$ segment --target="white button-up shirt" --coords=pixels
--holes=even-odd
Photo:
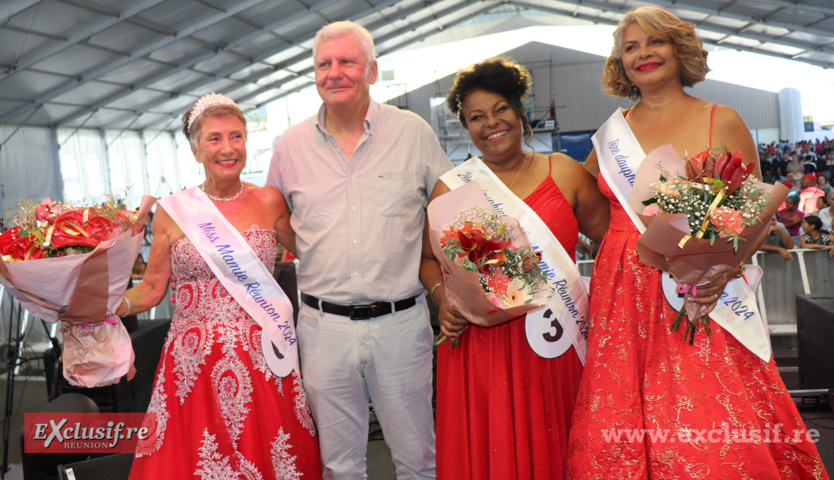
[[[419,280],[419,270],[426,203],[438,177],[453,167],[429,125],[414,113],[371,101],[364,122],[365,130],[352,157],[348,157],[324,126],[325,106],[321,107],[318,114],[288,129],[277,142],[266,183],[280,190],[292,211],[291,224],[296,233],[299,262],[298,285],[302,292],[333,303],[348,304],[398,300],[418,295],[423,288]]]

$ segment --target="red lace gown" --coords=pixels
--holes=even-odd
[[[813,443],[806,440],[807,430],[772,361],[764,362],[713,321],[711,338],[700,328],[693,346],[684,341],[683,327],[674,333],[668,330],[677,313],[668,304],[661,290],[661,272],[640,263],[635,244],[640,235],[608,186],[600,177],[600,190],[611,202],[611,223],[595,261],[591,292],[591,319],[588,354],[574,414],[568,462],[568,478],[583,479],[792,479],[829,478]]]
[[[155,413],[155,422],[148,416],[144,422],[152,434],[137,447],[130,478],[161,479],[221,478],[272,479],[320,479],[322,474],[317,438],[300,380],[295,374],[281,379],[273,376],[265,363],[261,345],[261,329],[231,297],[186,237],[173,244],[171,256],[173,276],[178,285],[176,309],[157,371],[149,412]],[[274,267],[276,239],[273,231],[252,227],[242,234],[271,273]]]
[[[575,398],[583,367],[572,347],[563,355],[554,359],[542,359],[531,350],[526,338],[524,317],[520,317],[489,329],[471,326],[462,334],[459,344],[451,349],[445,344],[437,348],[437,478],[441,480],[464,480],[511,479],[528,480],[562,479],[564,475],[568,436]],[[525,201],[543,220],[572,257],[578,240],[577,221],[570,206],[550,176]]]

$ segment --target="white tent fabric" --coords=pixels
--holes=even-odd
[[[14,217],[20,199],[42,199],[46,197],[60,198],[59,168],[53,159],[58,157],[52,153],[56,147],[52,131],[46,128],[22,127],[0,150],[0,189],[0,210],[7,222]],[[8,138],[17,128],[13,126],[0,126],[0,138]]]

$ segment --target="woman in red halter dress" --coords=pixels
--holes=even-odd
[[[684,340],[683,329],[670,333],[669,328],[677,313],[668,305],[661,288],[661,272],[640,263],[635,243],[640,235],[608,184],[599,178],[600,189],[611,203],[610,224],[595,262],[591,292],[591,325],[589,335],[589,352],[577,400],[570,437],[568,479],[679,479],[683,478],[732,479],[828,478],[816,449],[778,373],[772,358],[766,363],[713,321],[711,337],[699,331],[692,346]],[[616,28],[614,47],[603,78],[609,93],[639,101],[626,115],[628,126],[645,153],[669,143],[681,154],[700,151],[705,146],[743,152],[745,159],[757,160],[755,145],[743,121],[732,109],[703,101],[683,93],[683,88],[703,79],[706,72],[706,54],[692,26],[659,7],[646,7],[630,11]],[[722,293],[729,277],[698,288],[699,303],[709,304]],[[596,151],[585,167],[598,174]]]
[[[574,347],[569,346],[561,356],[549,359],[539,357],[528,344],[523,316],[489,327],[475,326],[449,308],[440,268],[425,234],[424,259],[421,268],[422,281],[440,307],[440,321],[444,335],[460,338],[457,346],[439,345],[437,362],[437,478],[465,480],[498,479],[560,479],[564,477],[570,421],[582,366]],[[519,198],[532,208],[572,258],[576,247],[579,229],[598,239],[607,227],[607,215],[593,216],[594,209],[607,210],[607,204],[598,191],[592,177],[573,160],[562,154],[545,155],[522,151],[522,140],[528,125],[520,100],[530,87],[529,72],[510,59],[489,59],[460,71],[446,101],[468,129],[473,143],[483,155],[482,163]],[[451,190],[441,179],[432,192],[432,200]]]

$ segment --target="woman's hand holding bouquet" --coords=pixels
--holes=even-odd
[[[545,304],[548,297],[548,287],[545,275],[539,266],[540,255],[532,250],[526,235],[516,219],[498,214],[487,202],[477,182],[435,199],[429,207],[430,224],[443,225],[439,229],[431,228],[432,248],[443,272],[446,297],[449,303],[447,324],[457,332],[463,331],[465,321],[485,328],[520,316]],[[448,338],[444,335],[439,338],[438,344],[444,343]]]
[[[728,280],[736,276],[756,239],[788,192],[784,186],[765,185],[752,175],[753,164],[744,164],[740,152],[735,154],[706,152],[698,157],[681,160],[670,145],[651,151],[638,170],[630,201],[646,228],[637,243],[641,262],[671,274],[678,283],[677,293],[684,294],[684,306],[670,328],[676,331],[684,315],[688,319],[686,335],[692,343],[699,323],[710,333],[709,315],[720,297],[720,292],[716,293],[707,301],[699,299],[698,289],[722,290]]]

